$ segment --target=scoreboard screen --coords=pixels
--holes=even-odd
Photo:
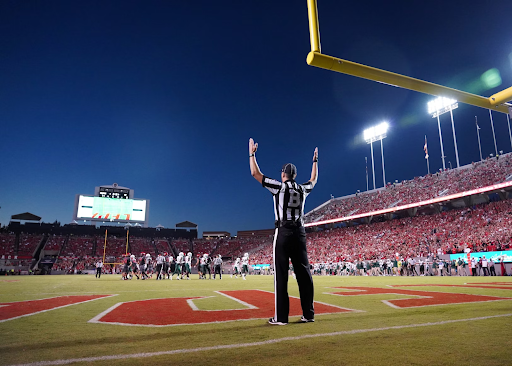
[[[147,210],[149,201],[141,199],[125,199],[79,195],[77,195],[77,199],[75,213],[75,220],[105,221],[136,222],[147,222]]]

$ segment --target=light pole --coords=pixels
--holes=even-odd
[[[498,155],[497,143],[496,140],[494,127],[492,115],[492,112],[489,108],[490,119],[492,131],[493,134],[494,144],[496,156]]]
[[[480,161],[483,161],[482,152],[481,148],[480,133],[479,134],[480,127],[478,126],[477,117],[476,115],[475,118],[476,126],[478,141],[480,157]]]
[[[364,139],[371,147],[372,167],[373,185],[373,189],[376,189],[375,178],[374,162],[373,151],[373,142],[380,140],[381,142],[381,155],[382,159],[383,179],[383,185],[386,186],[385,169],[384,163],[383,146],[382,141],[387,135],[387,131],[390,125],[386,122],[383,122],[378,125],[364,130]]]
[[[385,169],[384,162],[383,145],[383,138],[380,139],[381,145],[381,150],[382,166],[383,178],[383,182],[384,188],[386,185]]]
[[[441,131],[440,122],[439,116],[449,111],[451,116],[452,129],[456,159],[457,167],[459,167],[458,149],[457,144],[452,110],[458,108],[458,104],[456,100],[451,99],[443,97],[440,97],[428,102],[428,113],[432,115],[432,119],[437,117],[439,133],[441,147],[441,151],[443,166],[443,170],[446,170],[444,151]]]
[[[366,189],[367,187],[366,191],[370,190],[369,189],[368,174],[368,170],[367,157],[365,157],[365,161],[366,173]]]
[[[371,152],[372,170],[373,188],[375,191],[376,187],[375,175],[374,162],[373,145],[373,141],[370,142],[371,148]]]
[[[510,123],[510,118],[508,113],[507,116],[507,121],[509,133],[509,136],[511,144],[511,149],[512,147],[512,135]]]

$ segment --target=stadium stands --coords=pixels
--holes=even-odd
[[[63,256],[75,257],[90,256],[94,254],[93,249],[96,242],[96,238],[87,236],[82,237],[76,236],[70,236],[67,243],[62,250],[60,255]]]
[[[171,247],[174,247],[177,251],[178,252],[182,252],[186,253],[190,251],[191,251],[190,241],[186,239],[173,239],[171,242]]]
[[[506,250],[512,249],[512,200],[506,200],[482,205],[472,208],[457,209],[433,215],[413,217],[374,223],[308,233],[307,242],[309,259],[313,263],[323,263],[345,261],[384,259],[395,258],[396,252],[402,258],[434,256],[438,254],[462,253],[466,247],[476,252],[483,251]],[[251,256],[256,263],[271,263],[272,257],[272,244],[268,242],[265,247],[255,252]]]
[[[15,244],[16,236],[15,234],[5,233],[1,233],[0,236],[0,255],[10,256],[15,255]]]
[[[155,256],[156,254],[156,248],[154,244],[152,242],[150,238],[131,237],[129,240],[130,246],[130,251],[133,253],[137,254],[137,255],[143,252],[151,254],[151,256]]]
[[[489,158],[482,162],[475,163],[453,170],[447,170],[395,184],[389,185],[385,188],[374,191],[360,193],[332,200],[323,206],[308,213],[305,218],[305,222],[312,222],[374,211],[380,209],[422,201],[433,198],[452,194],[503,182],[512,174],[512,152],[497,158]]]
[[[307,234],[308,251],[311,263],[326,263],[342,261],[356,261],[394,258],[397,252],[402,257],[419,257],[445,253],[461,253],[466,247],[475,251],[512,250],[512,199],[507,200],[505,195],[498,201],[470,207],[452,209],[444,212],[390,220],[375,220],[370,224],[354,224],[348,227],[324,228]],[[346,216],[424,200],[503,182],[512,176],[512,153],[462,167],[401,182],[376,191],[366,192],[331,200],[306,215],[309,222]],[[129,239],[130,251],[136,254],[143,252],[149,253],[153,256],[160,252],[172,252],[171,248],[184,252],[219,254],[226,258],[240,257],[246,252],[251,253],[251,263],[272,263],[272,236],[248,236],[226,239],[186,239],[166,238],[132,235]],[[79,271],[93,266],[97,258],[102,258],[104,240],[99,231],[91,235],[73,235],[75,228],[66,228],[64,233],[59,234],[49,233],[44,250],[60,252],[60,257],[53,268],[65,271]],[[0,234],[0,256],[32,256],[45,235],[38,232],[27,234],[22,232],[12,233],[5,231]],[[126,251],[126,239],[122,228],[115,236],[109,232],[106,252],[110,259],[120,264]]]
[[[43,237],[43,235],[35,235],[21,234],[20,237],[19,241],[19,245],[17,253],[18,256],[32,256],[36,248],[41,241]]]
[[[61,249],[65,243],[66,239],[66,236],[56,235],[52,235],[50,236],[49,236],[47,241],[44,247],[45,250],[50,251],[55,251],[60,252]]]

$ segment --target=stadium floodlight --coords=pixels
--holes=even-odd
[[[446,169],[443,143],[439,116],[445,113],[450,112],[455,151],[457,167],[460,167],[456,137],[453,116],[452,110],[458,108],[458,104],[456,100],[444,97],[439,97],[434,100],[430,101],[427,105],[428,109],[428,113],[432,115],[432,118],[437,118],[441,149],[442,160],[443,166],[443,170]]]
[[[378,125],[364,130],[364,138],[367,143],[371,143],[376,141],[381,140],[387,136],[387,132],[389,128],[389,124],[387,122],[383,122]]]
[[[448,98],[443,97],[439,97],[434,100],[428,102],[428,114],[432,114],[432,118],[435,118],[441,115],[454,109],[458,108],[458,104],[456,100]]]
[[[371,147],[372,169],[373,189],[376,189],[375,176],[374,162],[373,151],[373,142],[380,140],[381,142],[381,155],[382,159],[383,181],[383,185],[386,185],[385,171],[384,162],[383,148],[383,144],[382,140],[387,136],[387,132],[389,128],[389,122],[382,122],[380,124],[364,130],[363,135],[364,139]]]

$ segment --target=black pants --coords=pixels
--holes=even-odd
[[[314,319],[314,307],[313,302],[314,292],[314,288],[307,255],[306,244],[306,237],[304,227],[281,227],[276,230],[274,241],[274,253],[273,251],[275,275],[274,276],[275,298],[275,319],[279,322],[287,323],[289,314],[288,280],[289,260],[291,259],[299,289],[302,311],[305,318],[310,319]]]
[[[101,274],[102,268],[96,268],[96,278],[100,278]]]
[[[216,276],[216,274],[218,274],[220,279],[222,278],[221,273],[221,266],[219,265],[215,265],[214,268],[214,280]]]

